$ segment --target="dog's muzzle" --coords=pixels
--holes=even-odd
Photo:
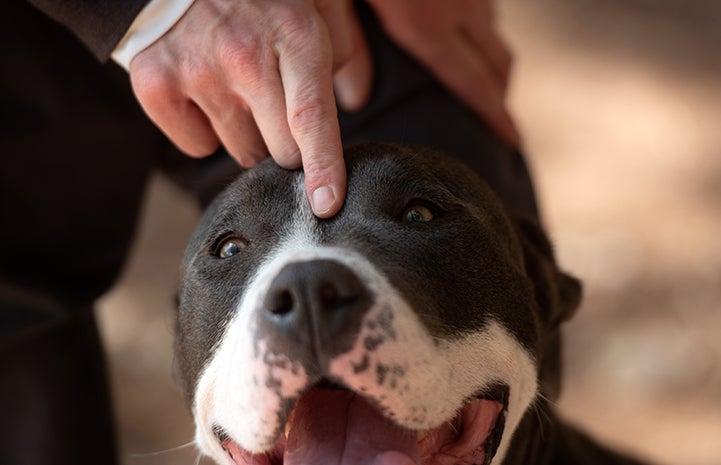
[[[256,336],[266,341],[268,352],[285,354],[291,362],[301,364],[309,375],[310,384],[297,399],[293,399],[279,415],[280,430],[273,446],[263,453],[254,453],[244,449],[218,424],[214,429],[216,439],[232,462],[238,465],[300,465],[316,463],[326,465],[439,465],[463,463],[489,464],[494,456],[503,432],[508,403],[507,387],[501,386],[492,392],[484,392],[467,401],[453,418],[434,428],[418,431],[402,427],[393,418],[396,413],[379,404],[379,400],[341,377],[333,375],[330,365],[334,358],[351,350],[363,326],[368,324],[366,317],[376,302],[376,297],[353,270],[332,258],[289,262],[271,280],[258,311]],[[364,338],[365,346],[373,346],[374,338]],[[359,365],[358,370],[369,369]]]

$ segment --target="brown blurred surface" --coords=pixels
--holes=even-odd
[[[715,1],[649,0],[507,0],[498,3],[500,29],[515,52],[516,68],[509,102],[522,130],[547,224],[563,266],[585,282],[586,298],[579,314],[566,328],[565,389],[559,405],[566,417],[609,443],[662,464],[715,465],[721,464],[721,155],[721,3]],[[171,378],[172,300],[182,250],[198,214],[186,197],[160,176],[151,185],[142,226],[133,254],[119,285],[101,301],[100,314],[110,357],[124,464],[196,464],[197,455],[192,447],[148,456],[191,441],[193,426]]]

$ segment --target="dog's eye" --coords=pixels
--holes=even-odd
[[[240,238],[236,237],[231,237],[221,242],[217,249],[217,256],[224,259],[229,258],[237,254],[246,247],[246,242]]]
[[[435,216],[433,212],[428,207],[419,204],[415,204],[408,207],[404,212],[402,217],[404,222],[427,222],[433,220]]]

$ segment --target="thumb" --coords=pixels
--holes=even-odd
[[[360,110],[366,103],[371,93],[373,77],[373,62],[363,30],[354,11],[350,9],[349,14],[349,24],[353,47],[352,52],[347,62],[334,74],[334,90],[337,101],[341,108],[350,112]]]

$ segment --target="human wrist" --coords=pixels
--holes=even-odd
[[[119,42],[111,54],[111,58],[122,67],[129,71],[130,63],[135,56],[159,39],[174,26],[193,4],[195,0],[151,0],[136,17],[124,36]]]

